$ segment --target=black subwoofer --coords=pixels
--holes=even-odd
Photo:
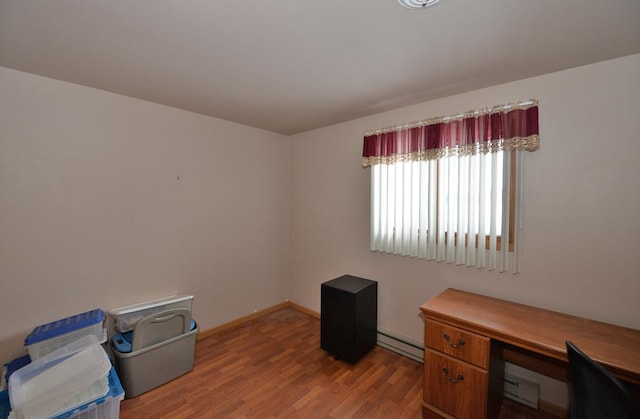
[[[349,275],[345,275],[321,284],[321,348],[327,351],[337,359],[342,359],[350,363],[355,363],[376,344],[377,326],[377,282]]]

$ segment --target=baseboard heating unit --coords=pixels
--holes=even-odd
[[[505,374],[504,385],[504,395],[505,397],[532,408],[537,409],[538,407],[539,393],[539,384],[513,375]]]
[[[409,358],[421,363],[424,361],[424,347],[421,343],[413,342],[409,339],[392,334],[384,330],[377,330],[377,345],[383,347],[401,355]]]

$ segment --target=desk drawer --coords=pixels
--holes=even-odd
[[[465,361],[484,369],[488,369],[490,348],[490,338],[476,334],[434,320],[426,319],[425,326],[425,346]]]
[[[488,372],[481,369],[426,348],[425,352],[424,385],[424,401],[451,415],[461,419],[469,419],[484,418],[487,413],[487,402]]]

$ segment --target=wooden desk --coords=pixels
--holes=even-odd
[[[453,289],[448,289],[420,307],[425,319],[425,373],[423,411],[425,417],[496,418],[502,399],[504,360],[564,381],[568,380],[567,358],[565,341],[571,340],[584,352],[618,377],[633,384],[640,384],[640,331],[636,330]]]

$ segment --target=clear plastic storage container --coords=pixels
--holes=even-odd
[[[105,314],[103,310],[99,309],[95,309],[90,311],[82,313],[52,322],[36,327],[25,339],[25,346],[33,362],[34,361],[80,338],[89,335],[94,335],[99,343],[105,343],[107,338],[104,324]]]
[[[67,412],[55,417],[54,419],[118,419],[120,411],[120,403],[124,398],[124,390],[116,373],[115,368],[112,367],[109,373],[108,383],[109,389],[107,394],[103,397],[79,407],[73,411]]]
[[[76,408],[106,395],[108,391],[108,375],[111,368],[111,364],[106,353],[99,343],[94,335],[87,335],[37,360],[13,373],[9,379],[9,393],[12,410],[17,419],[52,417]]]

